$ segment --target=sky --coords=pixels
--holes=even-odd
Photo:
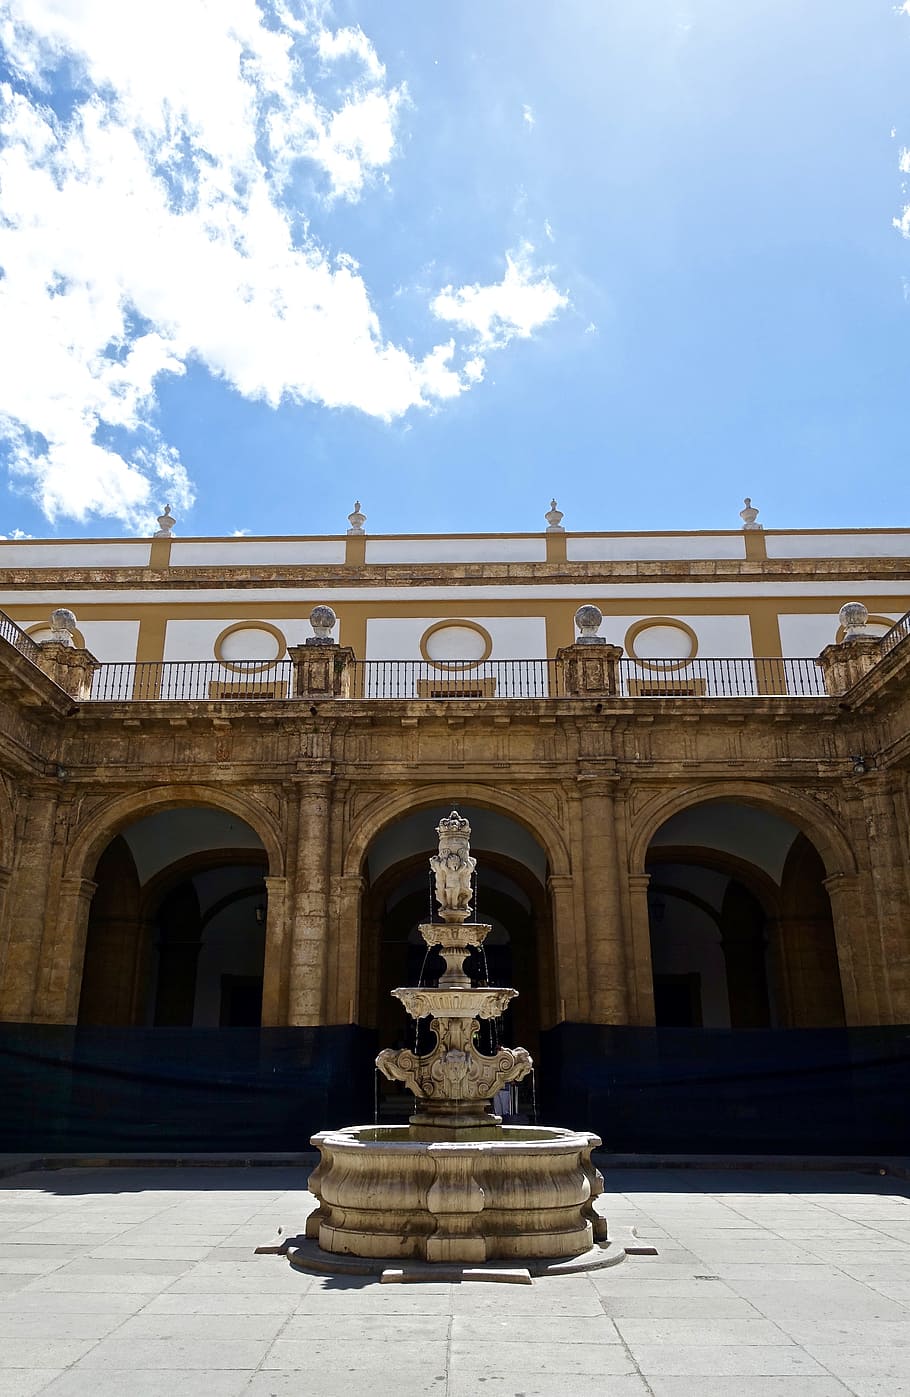
[[[767,528],[908,526],[910,294],[910,0],[456,0],[0,0],[0,537],[148,535],[163,504],[171,503],[179,535],[342,533],[356,497],[372,533],[539,531],[554,495],[570,530],[737,528],[745,494]]]

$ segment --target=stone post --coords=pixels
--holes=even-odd
[[[351,698],[353,691],[354,665],[354,652],[351,647],[334,646],[321,649],[307,649],[303,646],[288,647],[288,656],[294,663],[294,693],[296,697],[322,700],[344,698]]]
[[[309,619],[315,633],[301,646],[288,647],[288,655],[294,665],[294,693],[296,697],[318,699],[350,698],[354,691],[354,652],[350,647],[338,645],[332,636],[337,617],[329,606],[316,606]]]
[[[588,604],[579,608],[574,618],[580,634],[573,645],[560,648],[556,654],[558,696],[595,698],[616,695],[619,691],[619,679],[618,662],[622,655],[622,648],[607,644],[606,640],[597,633],[603,619],[602,613],[598,607]]]
[[[608,645],[598,650],[587,649],[577,645],[559,648],[556,657],[559,675],[559,696],[593,698],[610,697],[619,693],[619,679],[618,662],[623,652],[621,647]]]
[[[75,645],[73,636],[76,626],[76,618],[73,612],[65,608],[58,608],[51,615],[52,637],[49,641],[39,642],[40,651],[39,666],[56,684],[80,702],[90,697],[92,677],[101,664],[88,650]]]
[[[628,1002],[624,928],[620,903],[619,876],[615,832],[615,810],[612,786],[601,777],[581,774],[580,779],[585,921],[591,1020],[596,1023],[628,1023]]]
[[[881,656],[881,643],[879,638],[870,634],[866,630],[868,611],[862,603],[847,603],[841,609],[839,614],[844,634],[840,642],[827,646],[818,657],[818,663],[822,669],[827,693],[835,697],[846,692],[877,664]]]
[[[291,912],[288,1023],[292,1025],[316,1025],[322,1022],[326,969],[328,918],[328,866],[330,775],[304,776],[299,789],[296,857]]]

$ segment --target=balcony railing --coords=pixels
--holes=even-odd
[[[882,655],[889,653],[896,646],[910,634],[910,612],[906,612],[885,634],[881,640],[881,651]]]
[[[4,612],[0,611],[0,636],[34,663],[36,664],[41,653],[39,646]]]
[[[567,697],[562,666],[553,659],[470,661],[365,660],[348,665],[342,697],[361,700],[466,699],[539,699]],[[616,666],[617,696],[625,698],[820,698],[826,694],[822,670],[814,659],[748,658],[683,660],[620,660]],[[268,664],[258,661],[232,662],[229,667],[216,661],[178,661],[102,664],[93,676],[91,699],[97,701],[281,700],[299,695],[296,664],[288,659]]]

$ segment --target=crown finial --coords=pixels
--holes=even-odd
[[[361,501],[355,500],[353,511],[348,515],[349,527],[347,531],[348,535],[356,535],[365,533],[364,526],[367,516],[361,511]]]
[[[545,517],[547,521],[547,532],[565,532],[562,521],[564,517],[564,513],[558,509],[556,500],[554,497],[551,501],[550,510],[546,513]]]
[[[176,520],[171,513],[171,507],[169,503],[165,505],[163,513],[156,518],[159,526],[158,531],[152,536],[156,538],[172,538]]]
[[[744,497],[744,507],[740,512],[740,517],[743,521],[743,530],[757,530],[763,527],[756,522],[759,512],[759,510],[753,506],[750,497]]]

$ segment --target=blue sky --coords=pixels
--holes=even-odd
[[[0,533],[95,535],[147,532],[160,504],[171,498],[182,534],[339,532],[357,496],[373,532],[538,529],[554,492],[571,529],[736,528],[743,495],[751,494],[767,527],[907,525],[908,333],[910,158],[910,15],[881,0],[565,0],[427,5],[424,0],[155,0],[1,0],[0,425],[3,443]]]

